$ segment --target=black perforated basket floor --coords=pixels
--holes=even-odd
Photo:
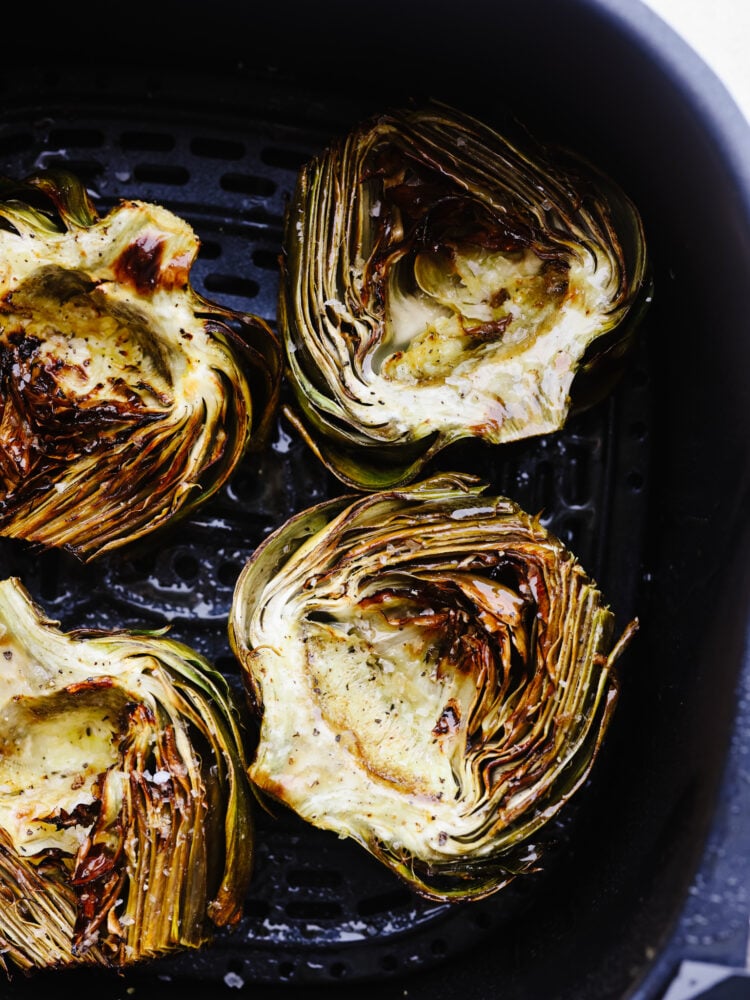
[[[0,116],[0,172],[20,177],[41,166],[64,165],[84,179],[102,214],[122,196],[159,202],[186,219],[201,238],[201,251],[192,275],[196,290],[212,300],[259,315],[275,326],[279,252],[284,208],[299,165],[371,108],[298,91],[292,82],[268,75],[243,88],[229,77],[208,87],[170,76],[120,80],[112,73],[97,79],[71,69],[70,74],[16,81],[4,92]],[[384,979],[444,962],[486,939],[491,941],[539,893],[575,835],[578,806],[574,803],[548,830],[545,868],[486,901],[454,906],[421,900],[354,844],[311,828],[287,813],[272,818],[258,809],[255,874],[239,929],[220,934],[211,948],[153,964],[122,982],[162,983],[188,977],[231,987],[247,983],[313,985]],[[32,554],[23,544],[0,539],[2,574],[18,576],[50,616],[67,628],[171,626],[171,633],[214,661],[240,693],[240,677],[227,640],[226,622],[236,576],[258,543],[292,513],[342,490],[280,416],[268,453],[245,461],[226,487],[190,520],[144,544],[83,566],[65,553]],[[640,567],[640,540],[646,493],[649,416],[648,367],[639,353],[609,400],[574,418],[564,432],[500,449],[473,442],[449,448],[431,468],[475,471],[501,492],[535,513],[570,546],[601,584],[622,625],[630,619]]]

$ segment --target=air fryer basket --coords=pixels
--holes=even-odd
[[[746,431],[738,369],[748,363],[747,328],[735,328],[743,310],[729,276],[741,273],[737,247],[750,238],[747,214],[732,245],[714,202],[694,205],[706,179],[731,181],[713,140],[685,110],[674,85],[598,4],[554,3],[475,5],[475,15],[505,37],[500,68],[520,85],[488,92],[482,47],[453,49],[450,80],[438,76],[427,54],[444,55],[446,36],[407,10],[392,24],[422,35],[409,63],[383,55],[384,25],[364,31],[365,13],[322,4],[321,21],[291,19],[282,33],[281,13],[251,16],[217,4],[197,62],[186,26],[151,21],[144,38],[163,40],[157,60],[123,43],[82,65],[52,43],[7,67],[0,91],[0,171],[20,177],[41,166],[64,165],[84,179],[102,214],[123,196],[159,202],[189,220],[202,240],[193,283],[206,297],[275,322],[282,216],[299,165],[335,135],[387,104],[432,93],[492,120],[513,112],[543,137],[571,144],[605,167],[628,189],[644,213],[654,266],[655,296],[629,367],[610,398],[573,418],[562,433],[500,448],[465,442],[444,452],[430,468],[471,470],[542,518],[574,551],[601,585],[622,627],[637,613],[642,629],[622,661],[622,694],[612,728],[589,782],[543,835],[545,865],[486,901],[456,906],[422,901],[356,846],[280,812],[275,818],[257,810],[255,874],[239,929],[219,934],[213,946],[115,976],[90,972],[42,973],[0,989],[8,997],[96,988],[106,997],[156,998],[196,983],[224,992],[245,988],[256,997],[314,997],[352,990],[364,997],[598,998],[657,995],[682,958],[692,956],[739,964],[744,944],[748,874],[741,833],[747,798],[731,809],[726,794],[743,792],[732,763],[747,744],[746,705],[734,703],[747,620],[747,575],[740,570],[747,496]],[[19,576],[46,611],[66,628],[163,626],[214,661],[242,697],[238,668],[228,645],[226,622],[236,575],[261,539],[295,511],[343,491],[280,415],[268,451],[245,460],[228,485],[188,521],[148,541],[85,566],[62,552],[32,553],[22,544],[0,539],[2,574]],[[671,126],[693,158],[675,178],[662,123],[675,105],[684,116]],[[647,115],[629,102],[659,83],[662,106]],[[361,53],[322,67],[312,54],[356,44]],[[378,52],[388,67],[386,80],[352,76],[355,65],[377,66]],[[673,202],[682,195],[698,216],[688,226]],[[532,47],[526,30],[542,15],[548,28]],[[608,101],[618,99],[619,133],[605,117]],[[599,80],[608,57],[623,69],[621,75]]]

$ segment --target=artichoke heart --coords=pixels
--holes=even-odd
[[[643,226],[637,208],[619,186],[586,161],[543,146],[524,131],[514,139],[453,108],[436,104],[387,112],[363,122],[302,167],[286,219],[279,310],[290,378],[297,397],[288,415],[319,458],[345,483],[365,490],[399,486],[412,481],[432,456],[456,440],[473,436],[495,444],[560,430],[572,409],[590,405],[608,393],[631,347],[651,289]]]
[[[210,942],[218,927],[233,927],[241,916],[253,864],[252,798],[247,776],[240,717],[225,680],[192,650],[158,633],[113,632],[67,633],[45,617],[17,577],[0,581],[0,963],[7,972],[94,965],[118,968]]]
[[[139,538],[203,503],[225,482],[247,450],[262,445],[278,397],[281,374],[281,347],[275,335],[261,319],[207,302],[190,285],[190,272],[200,245],[189,224],[160,205],[124,199],[102,218],[80,180],[64,172],[42,171],[19,182],[0,178],[0,534],[48,547],[66,548],[86,560]]]
[[[265,540],[239,574],[230,616],[230,638],[260,720],[259,741],[250,762],[249,778],[270,800],[284,803],[312,825],[352,838],[423,896],[446,901],[476,899],[491,894],[538,864],[544,848],[533,839],[589,776],[619,694],[615,663],[638,626],[635,619],[615,642],[613,612],[571,551],[508,498],[486,495],[487,486],[474,477],[445,473],[401,489],[332,499],[294,516]]]

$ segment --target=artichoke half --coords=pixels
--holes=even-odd
[[[614,615],[571,551],[509,499],[486,495],[486,487],[473,477],[445,474],[399,490],[332,499],[297,515],[262,542],[239,576],[230,615],[230,639],[261,722],[249,773],[256,787],[315,826],[353,838],[424,897],[445,901],[475,899],[495,892],[519,874],[534,868],[543,849],[532,840],[587,778],[606,730],[619,692],[614,664],[638,626],[634,620],[614,642]]]
[[[281,374],[281,344],[261,319],[209,303],[190,287],[190,272],[200,245],[189,224],[160,205],[124,199],[102,218],[80,180],[64,172],[42,171],[21,182],[0,178],[0,534],[23,539],[43,547],[63,547],[86,559],[144,536],[207,500],[227,479],[247,450],[262,446],[278,397]]]
[[[563,427],[571,409],[590,405],[607,394],[630,348],[650,290],[643,225],[635,205],[617,185],[585,161],[543,147],[524,132],[512,140],[470,116],[440,104],[397,110],[368,119],[302,167],[285,223],[279,315],[296,405],[287,414],[318,457],[345,483],[363,489],[387,488],[411,482],[432,456],[452,442],[470,436],[498,444],[554,431]]]
[[[37,607],[16,577],[0,581],[0,962],[6,971],[98,965],[117,968],[210,942],[217,927],[232,926],[239,919],[252,872],[253,850],[252,802],[238,713],[224,679],[189,648],[155,633],[65,633]]]

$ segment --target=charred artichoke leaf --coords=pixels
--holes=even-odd
[[[387,488],[411,482],[430,458],[453,441],[473,436],[495,444],[560,430],[571,411],[606,394],[633,341],[651,291],[643,224],[635,205],[617,184],[583,159],[544,146],[519,127],[513,138],[456,109],[438,103],[380,114],[360,124],[302,167],[286,218],[279,306],[280,325],[296,403],[287,414],[319,458],[346,484],[365,489]],[[572,389],[577,373],[586,374],[585,398]]]
[[[156,632],[63,632],[34,602],[17,577],[0,581],[0,665],[2,688],[0,735],[0,961],[7,972],[95,965],[117,968],[210,943],[218,927],[232,927],[241,916],[253,864],[252,794],[247,777],[241,718],[225,679],[191,649]]]
[[[251,756],[249,776],[262,795],[285,804],[312,825],[352,838],[423,896],[444,901],[476,899],[497,891],[518,875],[537,867],[544,849],[533,839],[587,778],[611,718],[619,690],[615,663],[638,626],[634,620],[614,642],[614,615],[571,551],[508,498],[486,495],[487,486],[470,476],[445,474],[399,490],[338,497],[296,515],[264,540],[239,575],[229,620],[230,640],[260,719],[258,746]]]
[[[264,446],[278,401],[282,360],[279,339],[262,319],[208,302],[191,287],[190,274],[200,241],[187,223],[161,205],[124,199],[101,217],[81,180],[63,171],[42,171],[21,181],[0,178],[0,534],[24,539],[43,548],[66,548],[85,560],[129,543],[192,511],[220,488],[246,453]]]

